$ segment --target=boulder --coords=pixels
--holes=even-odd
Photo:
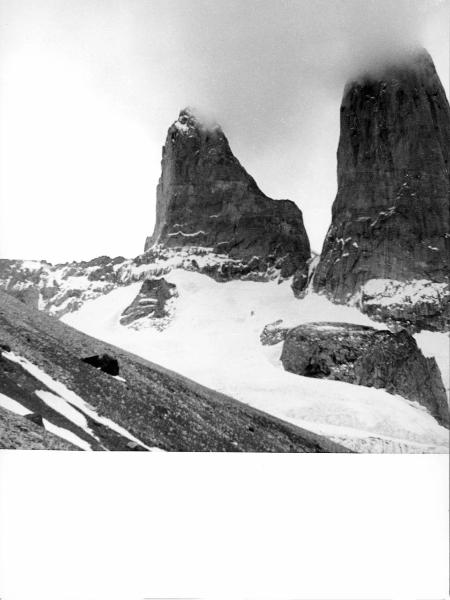
[[[132,441],[128,441],[126,445],[126,448],[131,451],[146,451],[146,449],[141,445],[136,442]]]
[[[292,329],[287,333],[281,356],[283,367],[288,371],[303,376],[343,381],[359,385],[384,389],[393,394],[398,394],[427,408],[440,424],[449,427],[449,414],[446,394],[439,369],[434,358],[427,358],[423,356],[414,338],[404,329],[396,333],[353,324],[320,322],[304,324]]]
[[[30,413],[25,415],[24,416],[24,417],[37,425],[42,427],[44,426],[43,421],[42,415],[38,413]]]
[[[106,353],[102,355],[96,355],[83,358],[81,360],[86,363],[110,375],[115,376],[119,375],[119,364],[117,359]]]

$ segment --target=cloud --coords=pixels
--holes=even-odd
[[[136,255],[153,227],[156,182],[160,173],[160,156],[167,130],[185,106],[194,106],[206,120],[220,122],[236,156],[268,196],[293,199],[302,209],[313,247],[319,250],[330,219],[330,209],[336,192],[336,151],[339,133],[339,105],[346,81],[400,56],[418,44],[428,47],[446,87],[448,83],[448,1],[426,0],[174,0],[80,1],[67,0],[1,0],[2,35],[0,41],[0,161],[9,168],[0,182],[5,229],[2,233],[3,254],[35,256],[91,257],[101,253]],[[31,217],[29,229],[10,227],[13,213],[19,222],[24,206],[38,207],[43,216],[38,230]],[[86,229],[86,213],[93,229],[109,215],[101,235],[87,235],[81,245],[76,230]],[[64,202],[78,206],[72,215],[73,233],[68,231],[60,207]],[[65,231],[64,243],[52,243],[54,231]],[[119,210],[126,200],[127,210]]]
[[[306,110],[313,107],[304,105],[317,88],[341,88],[347,79],[388,60],[393,60],[421,43],[421,34],[428,17],[439,4],[433,1],[395,0],[307,0],[261,0],[217,2],[206,0],[191,0],[174,11],[175,24],[180,58],[174,65],[180,67],[176,83],[186,96],[194,97],[186,100],[213,110],[221,115],[231,115],[234,119],[244,112],[248,118],[250,112],[271,124],[288,121],[301,105]]]

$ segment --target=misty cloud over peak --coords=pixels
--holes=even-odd
[[[431,77],[435,77],[435,67],[432,58],[427,50],[422,47],[417,46],[406,49],[394,56],[378,56],[376,61],[370,62],[362,68],[361,72],[356,74],[347,82],[347,86],[355,82],[361,82],[373,80],[378,80],[386,78],[392,78],[403,72],[411,72],[421,73],[423,77],[428,75]]]
[[[177,121],[183,125],[186,125],[213,132],[221,128],[212,112],[195,106],[187,106],[180,110]]]
[[[187,106],[202,127],[215,128],[219,122],[237,157],[271,198],[289,198],[301,207],[313,248],[319,249],[329,223],[331,204],[336,192],[336,151],[339,134],[339,107],[346,82],[401,60],[418,46],[429,50],[445,90],[448,86],[448,0],[166,0],[111,2],[32,0],[1,0],[0,17],[4,25],[0,42],[0,147],[8,177],[0,180],[4,215],[1,222],[21,217],[21,204],[29,203],[29,226],[19,235],[6,227],[1,232],[3,252],[14,255],[24,252],[55,259],[90,258],[96,254],[114,253],[132,255],[152,224],[161,148],[170,124],[176,122],[180,107]],[[100,247],[96,233],[97,218],[79,222],[78,228],[92,227],[81,247],[75,234],[58,236],[62,228],[50,227],[39,233],[34,222],[51,223],[63,198],[90,214],[95,211],[109,235]],[[106,206],[121,204],[126,197],[131,216],[127,226]]]

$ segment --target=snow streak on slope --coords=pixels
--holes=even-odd
[[[1,393],[0,394],[0,406],[3,408],[21,416],[31,413],[28,409],[21,404],[15,400]]]
[[[382,324],[374,322],[354,308],[330,303],[325,297],[309,294],[301,301],[294,297],[289,283],[240,281],[219,283],[204,275],[176,269],[164,276],[168,281],[177,285],[179,294],[172,323],[162,333],[150,327],[135,331],[119,325],[120,314],[139,292],[140,283],[114,290],[107,295],[87,303],[79,311],[63,316],[65,322],[87,333],[115,344],[187,376],[199,382],[290,422],[336,439],[354,449],[366,451],[442,451],[448,444],[448,431],[442,427],[418,404],[380,390],[340,382],[305,378],[284,371],[279,360],[281,346],[262,346],[259,337],[264,325],[281,318],[287,326],[319,320],[356,323],[382,328]]]
[[[61,438],[66,440],[83,450],[90,450],[91,448],[88,442],[80,438],[72,432],[66,429],[57,426],[43,418],[42,422],[45,429]],[[0,394],[0,405],[1,407],[21,416],[24,416],[31,413],[29,410],[16,401],[3,394]]]
[[[52,423],[46,419],[43,419],[43,424],[46,430],[63,439],[73,444],[83,450],[87,450],[88,451],[92,449],[90,445],[87,441],[83,440],[71,431],[67,429],[58,426]]]
[[[87,421],[83,414],[114,431],[124,437],[136,443],[150,451],[159,450],[158,448],[149,447],[125,429],[108,418],[99,415],[91,405],[74,392],[70,390],[62,383],[53,379],[49,375],[26,359],[11,352],[3,352],[2,356],[10,360],[19,364],[33,376],[40,381],[54,393],[36,390],[37,395],[52,408],[86,431],[91,436],[98,440],[91,430],[87,427]],[[57,430],[61,430],[66,432],[72,436],[72,432],[67,432],[67,430],[54,426],[54,429],[49,430],[81,447],[80,444],[69,438],[65,435],[61,435]],[[83,449],[90,449],[90,446]]]

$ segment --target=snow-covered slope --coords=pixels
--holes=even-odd
[[[116,289],[108,294],[87,302],[78,311],[65,315],[62,320],[87,333],[115,344],[274,415],[332,438],[355,450],[378,452],[414,452],[445,451],[448,446],[448,431],[442,427],[419,405],[381,390],[332,381],[305,378],[284,371],[279,360],[282,345],[262,346],[259,337],[264,325],[279,319],[292,326],[305,322],[324,320],[365,324],[382,328],[355,308],[330,303],[325,297],[309,293],[302,301],[294,297],[289,283],[242,281],[218,282],[202,274],[175,268],[164,276],[167,281],[176,284],[179,295],[176,300],[173,320],[164,331],[144,326],[138,331],[119,325],[120,315],[138,293],[141,284],[136,283]],[[448,343],[445,334],[424,332],[415,336],[425,355],[435,355],[448,387]]]
[[[312,432],[299,428],[199,384],[181,375],[86,334],[41,311],[31,308],[8,294],[0,293],[0,448],[62,448],[70,450],[80,446],[97,450],[132,451],[148,448],[157,448],[167,451],[191,452],[347,452],[342,446]],[[115,363],[113,370],[107,368],[108,358]],[[68,435],[75,444],[66,442]]]

